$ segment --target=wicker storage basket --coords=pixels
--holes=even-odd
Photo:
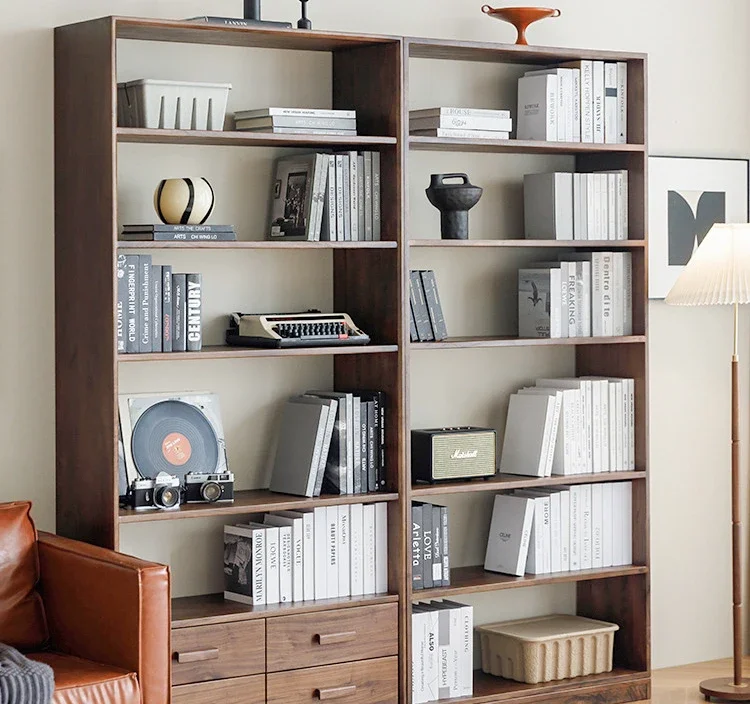
[[[531,684],[612,671],[614,633],[620,627],[615,624],[576,616],[562,615],[552,615],[481,626],[476,629],[480,633],[482,665],[484,673]]]

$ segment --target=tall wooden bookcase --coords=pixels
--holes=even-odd
[[[524,685],[476,673],[473,702],[624,702],[647,698],[650,692],[648,498],[646,227],[646,59],[645,55],[425,39],[288,30],[228,28],[167,21],[109,17],[55,29],[57,529],[63,535],[118,549],[120,524],[219,516],[235,523],[239,517],[266,511],[355,502],[387,501],[389,510],[389,595],[278,606],[277,613],[331,614],[354,605],[399,604],[398,701],[410,702],[410,607],[413,600],[493,591],[500,600],[504,590],[556,583],[576,583],[577,613],[619,623],[612,673],[540,685]],[[387,392],[387,494],[302,499],[261,490],[240,491],[232,506],[189,506],[176,513],[137,514],[117,507],[117,402],[119,365],[145,361],[178,364],[183,360],[272,357],[332,355],[335,385],[342,388],[379,388]],[[636,381],[636,472],[544,479],[499,477],[491,481],[412,487],[409,462],[409,372],[414,350],[466,349],[465,364],[471,364],[471,348],[502,348],[521,346],[569,346],[575,349],[576,373],[635,377]],[[375,149],[381,152],[383,241],[274,243],[261,240],[202,244],[121,243],[117,241],[118,206],[117,151],[121,143],[266,147]],[[369,347],[282,351],[210,347],[201,352],[118,356],[115,349],[116,249],[125,247],[141,251],[186,247],[226,250],[331,249],[334,310],[347,312],[374,340]],[[494,336],[454,338],[436,343],[409,343],[408,275],[411,252],[419,247],[517,248],[547,256],[582,249],[619,248],[633,252],[633,336],[617,338],[531,340]],[[328,52],[332,55],[332,107],[357,109],[359,137],[334,137],[118,128],[116,118],[116,39]],[[480,566],[453,569],[450,586],[412,594],[409,555],[411,501],[469,492],[493,492],[523,487],[618,480],[633,480],[633,566],[517,578],[484,572]],[[415,150],[523,154],[574,156],[577,171],[624,168],[629,172],[629,240],[620,242],[551,242],[508,239],[453,241],[419,239],[407,231],[409,158]],[[409,60],[415,59],[543,65],[585,58],[628,62],[628,144],[604,145],[517,141],[493,142],[408,136]],[[207,596],[173,600],[174,627],[274,616],[272,606],[260,613]],[[442,104],[436,87],[433,105]]]

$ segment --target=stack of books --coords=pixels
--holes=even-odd
[[[473,607],[465,604],[444,600],[415,604],[412,608],[412,700],[414,704],[473,696]]]
[[[511,396],[509,406],[500,464],[500,473],[542,477],[635,470],[635,388],[633,378],[581,377],[582,378],[537,379],[535,386],[523,388]]]
[[[628,173],[625,169],[606,172],[580,173],[559,172],[554,173],[526,174],[524,178],[525,237],[531,239],[578,240],[628,240]]]
[[[633,334],[632,311],[632,253],[626,252],[600,251],[565,255],[565,260],[542,262],[518,271],[518,284],[519,338],[555,338],[628,336]]]
[[[437,107],[427,109],[411,110],[409,114],[409,130],[412,135],[448,138],[479,139],[494,139],[503,140],[508,139],[512,130],[512,122],[510,111],[506,110]]]
[[[210,241],[236,241],[236,235],[232,225],[197,225],[143,224],[134,224],[132,225],[124,225],[120,238],[121,241],[199,242]]]
[[[151,255],[132,255],[118,251],[117,260],[116,345],[117,352],[121,354],[197,351],[202,350],[202,312],[203,290],[201,273],[173,274],[171,265],[153,265]]]
[[[553,67],[527,72],[518,82],[518,139],[572,142],[603,143],[627,143],[627,63],[580,60]]]
[[[276,162],[276,177],[273,183],[269,232],[269,240],[338,241],[379,241],[381,237],[381,161],[379,152],[349,152],[333,154],[322,153],[281,157]]]
[[[410,338],[412,342],[424,342],[445,340],[448,336],[447,329],[439,295],[434,270],[412,270],[410,274]]]
[[[270,489],[275,492],[311,497],[323,494],[352,495],[381,491],[386,487],[386,421],[385,394],[381,391],[336,392],[332,391],[309,391],[303,395],[290,398],[284,405],[281,426],[271,478]]]
[[[412,585],[414,590],[428,589],[450,585],[448,508],[444,506],[415,502],[412,505]]]
[[[384,593],[388,592],[388,534],[387,503],[319,507],[297,511],[282,511],[264,515],[263,521],[224,527],[224,598],[253,606]]]
[[[306,134],[348,136],[357,136],[356,110],[289,108],[271,107],[261,109],[241,111],[234,114],[235,129],[241,131],[264,132],[282,134]]]
[[[631,565],[632,561],[632,482],[577,485],[540,490],[525,489],[495,496],[484,568],[489,571],[519,576],[526,573],[534,575]]]

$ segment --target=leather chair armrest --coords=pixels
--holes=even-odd
[[[170,700],[171,668],[170,634],[171,624],[170,580],[168,567],[147,562],[102,548],[46,533],[40,532],[38,544],[41,573],[40,587],[49,628],[52,646],[59,651],[137,673],[144,704],[164,704]]]

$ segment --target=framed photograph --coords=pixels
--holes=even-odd
[[[648,231],[649,241],[649,299],[664,299],[695,250],[715,223],[748,223],[748,172],[750,161],[743,159],[723,159],[680,157],[648,157],[649,199]]]

